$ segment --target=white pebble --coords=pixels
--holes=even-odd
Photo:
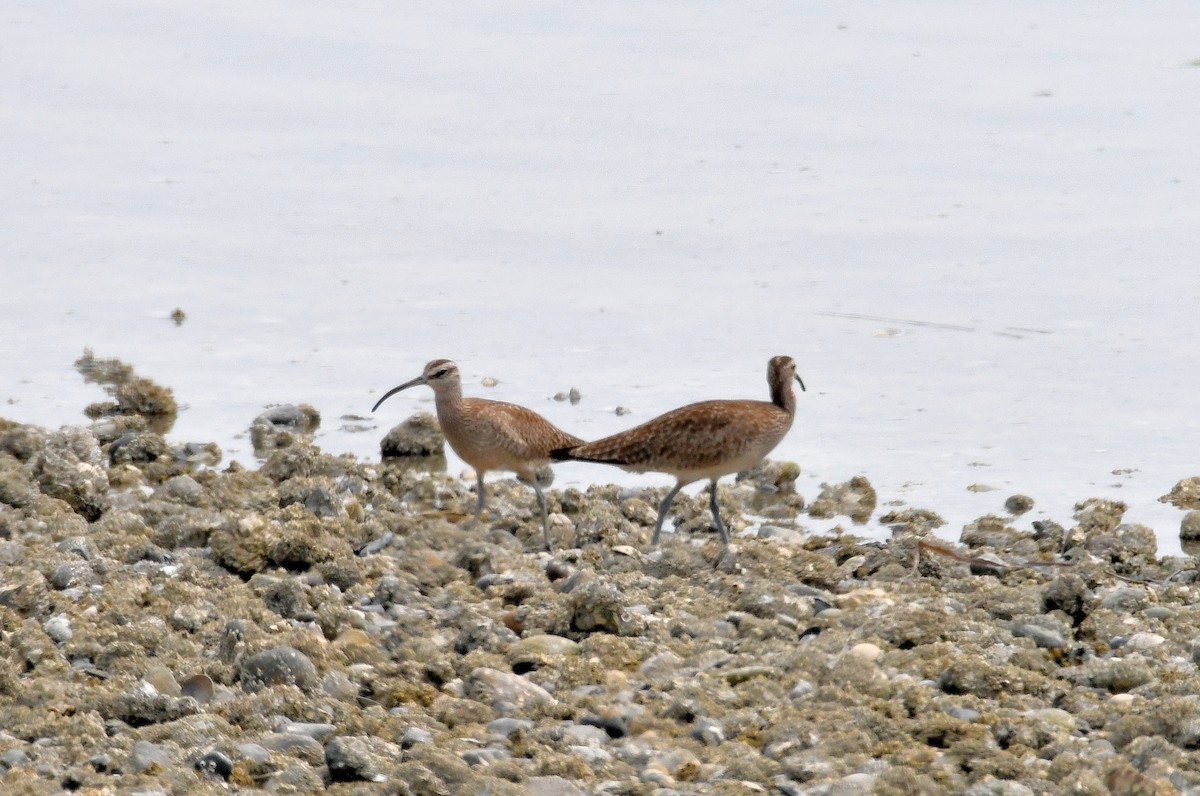
[[[64,643],[71,640],[73,633],[70,619],[63,615],[57,615],[47,620],[43,625],[44,630],[48,636],[57,643]]]
[[[848,656],[861,662],[869,664],[876,662],[883,652],[877,645],[868,642],[864,642],[855,645],[847,653]]]
[[[1138,632],[1129,637],[1125,645],[1126,649],[1142,651],[1152,649],[1164,643],[1165,639],[1164,637],[1155,633],[1147,632]]]

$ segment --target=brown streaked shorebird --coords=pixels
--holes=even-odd
[[[711,479],[710,506],[722,542],[728,546],[730,536],[719,514],[716,496],[717,481],[721,476],[749,469],[763,459],[784,437],[793,423],[796,407],[792,378],[805,390],[793,359],[787,356],[776,356],[769,361],[767,377],[772,401],[738,400],[714,400],[695,403],[676,409],[623,432],[585,444],[555,449],[549,454],[554,461],[572,460],[612,464],[632,472],[661,472],[676,476],[677,482],[660,504],[651,544],[657,543],[667,511],[681,488],[696,481]]]
[[[417,385],[427,385],[434,390],[437,419],[446,438],[454,452],[477,472],[477,520],[481,520],[485,501],[484,473],[494,470],[510,471],[535,491],[541,510],[545,546],[549,551],[548,520],[545,497],[536,479],[536,469],[549,463],[551,449],[578,445],[584,441],[559,429],[537,413],[513,403],[477,398],[463,398],[459,369],[455,363],[446,359],[436,359],[426,363],[422,375],[386,392],[373,407],[372,413],[387,399],[398,392]]]

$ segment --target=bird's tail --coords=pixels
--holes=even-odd
[[[572,456],[573,447],[562,447],[550,451],[550,459],[553,461],[567,461],[572,460],[576,457]]]
[[[550,457],[552,461],[575,461],[620,466],[624,466],[628,463],[623,459],[589,454],[580,450],[587,445],[560,448],[550,451]]]

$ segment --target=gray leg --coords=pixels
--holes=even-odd
[[[730,540],[727,530],[720,516],[718,507],[716,491],[717,489],[717,482],[715,478],[711,483],[710,492],[710,506],[715,523],[723,543],[728,546]]]
[[[662,527],[667,511],[683,484],[676,484],[668,493],[661,503],[651,541],[651,545],[657,544]]]
[[[537,483],[535,479],[527,479],[518,477],[518,480],[532,488],[536,493],[541,511],[545,550],[552,551],[548,535],[548,520],[547,507],[543,491]]]
[[[481,522],[482,518],[482,513],[485,503],[485,497],[484,476],[482,471],[477,474],[477,497],[476,518],[477,522]]]

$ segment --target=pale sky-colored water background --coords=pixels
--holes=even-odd
[[[309,401],[323,412],[322,448],[375,458],[381,434],[415,409],[431,408],[427,389],[391,398],[369,432],[350,432],[382,391],[414,376],[434,356],[458,360],[470,393],[525,403],[581,437],[600,437],[694,399],[766,396],[765,361],[778,352],[794,356],[807,383],[794,429],[774,455],[801,463],[800,489],[811,501],[821,484],[865,473],[885,500],[936,509],[949,520],[944,537],[1021,491],[1038,502],[1017,526],[1045,517],[1069,524],[1074,502],[1094,495],[1119,498],[1159,533],[1161,552],[1177,552],[1180,511],[1156,502],[1179,478],[1200,474],[1200,66],[1200,15],[1188,0],[1138,3],[512,3],[118,2],[7,3],[0,11],[0,366],[0,415],[53,427],[84,422],[82,407],[105,396],[71,367],[86,345],[173,389],[183,408],[171,439],[220,442],[228,458],[254,464],[245,428],[267,403]],[[563,464],[556,484],[667,484],[670,478]],[[575,385],[584,396],[577,407],[548,398]],[[177,306],[188,314],[178,329],[166,317]]]

